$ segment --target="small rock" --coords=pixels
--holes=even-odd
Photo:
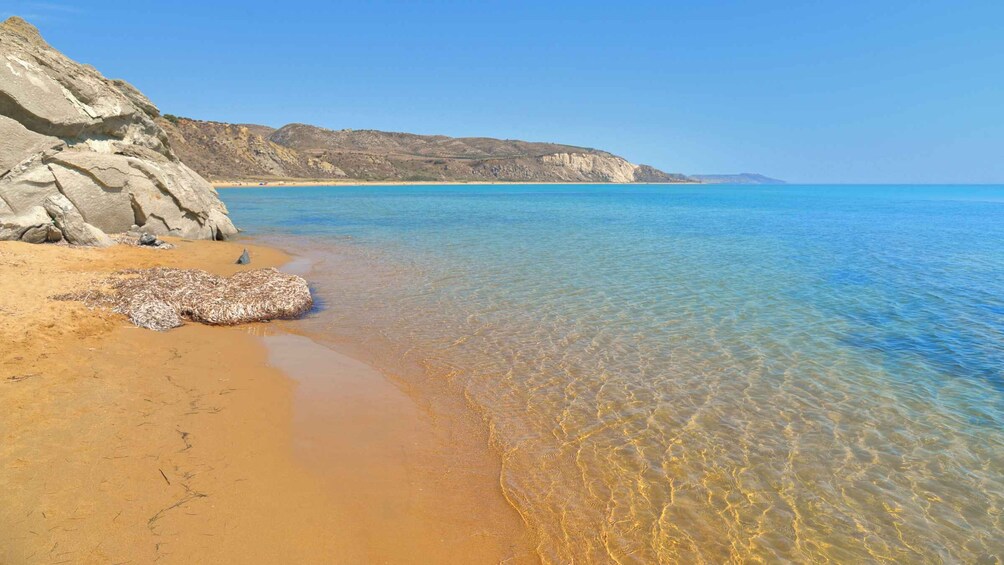
[[[236,262],[236,264],[245,265],[250,264],[251,260],[247,249],[244,249],[243,252]]]
[[[49,226],[43,225],[38,226],[34,226],[27,229],[21,236],[21,241],[37,244],[43,243],[47,241]]]
[[[153,235],[147,233],[143,233],[138,240],[138,244],[142,246],[158,246],[162,243]]]
[[[48,226],[47,241],[51,243],[58,242],[62,239],[62,232],[54,225],[50,225],[52,226]]]

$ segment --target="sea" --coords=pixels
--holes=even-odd
[[[821,562],[1001,563],[1004,558],[1004,186],[776,185],[418,185],[408,186],[264,187],[219,190],[236,223],[256,239],[291,251],[311,281],[320,306],[299,325],[342,343],[379,351],[383,364],[406,363],[422,371],[397,371],[405,389],[455,389],[482,424],[501,465],[500,487],[533,534],[539,557],[549,563],[634,563]]]

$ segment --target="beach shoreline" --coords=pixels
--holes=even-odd
[[[256,267],[282,266],[291,259],[285,252],[251,243],[172,240],[176,249],[161,250],[119,245],[105,249],[0,242],[0,262],[6,275],[0,285],[0,339],[9,344],[0,354],[0,410],[6,415],[0,426],[0,488],[7,494],[0,515],[0,562],[62,561],[88,563],[135,561],[244,563],[266,561],[324,562],[333,559],[404,562],[431,557],[440,562],[534,562],[533,545],[517,514],[500,493],[496,464],[487,455],[459,466],[448,448],[453,430],[444,428],[373,368],[282,329],[287,322],[221,328],[191,323],[163,334],[133,327],[122,316],[49,297],[91,287],[116,270],[162,266],[203,269],[224,276],[242,269],[233,262],[246,246]]]
[[[285,180],[263,179],[248,179],[244,180],[210,181],[214,188],[246,188],[335,186],[342,187],[393,186],[477,186],[500,185],[564,185],[568,184],[585,185],[609,185],[620,186],[643,185],[697,185],[706,183],[692,182],[657,183],[642,182],[622,183],[600,182],[533,182],[511,181],[471,181],[467,182],[449,181],[371,181],[349,180],[307,180],[299,179]]]

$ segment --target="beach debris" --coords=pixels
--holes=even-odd
[[[157,267],[149,269],[121,271],[105,282],[107,288],[54,296],[53,299],[81,301],[90,307],[104,307],[125,315],[137,326],[159,331],[163,331],[182,325],[183,319],[213,325],[229,325],[298,317],[310,311],[313,301],[307,282],[299,276],[283,273],[273,268],[251,270],[224,277],[211,274],[205,271]]]
[[[109,236],[114,241],[118,244],[164,250],[173,249],[174,245],[158,238],[154,235],[146,232],[127,232],[120,234],[113,234]]]
[[[237,259],[236,264],[245,265],[250,264],[251,260],[247,249],[245,248],[241,256]]]
[[[11,375],[6,379],[10,382],[20,382],[39,375],[36,373],[34,374]]]
[[[165,331],[183,325],[180,315],[171,305],[166,302],[158,300],[152,300],[145,302],[138,302],[129,309],[127,314],[134,325],[157,331]]]

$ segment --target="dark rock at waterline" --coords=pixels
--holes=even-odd
[[[143,233],[138,240],[138,244],[142,246],[158,246],[162,243],[153,235],[147,233]]]
[[[240,257],[237,259],[236,264],[245,265],[250,264],[251,260],[247,249],[244,249]]]

